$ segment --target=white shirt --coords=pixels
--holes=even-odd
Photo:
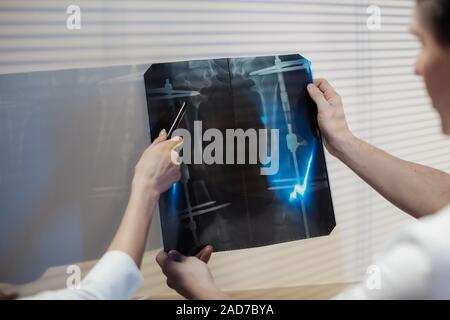
[[[372,262],[379,274],[379,287],[373,285],[374,273],[367,275],[366,280],[350,289],[345,291],[338,295],[333,299],[450,299],[450,205],[435,214],[421,219],[412,225],[405,228],[389,243],[385,252]]]
[[[80,285],[80,289],[65,289],[53,291],[45,291],[33,296],[24,298],[25,299],[54,300],[85,299],[94,299],[117,300],[131,299],[143,282],[143,278],[133,259],[127,254],[121,251],[108,251],[97,263],[83,280]]]

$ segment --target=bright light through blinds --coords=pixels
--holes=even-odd
[[[414,76],[414,63],[419,44],[408,31],[414,0],[361,1],[357,0],[254,0],[198,1],[178,0],[144,1],[4,1],[0,2],[0,73],[7,73],[134,64],[219,57],[269,55],[298,52],[311,60],[316,77],[326,77],[337,89],[343,98],[348,121],[355,134],[398,156],[449,171],[450,167],[449,143],[441,136],[437,115],[430,111],[430,104],[420,78]],[[302,282],[338,282],[359,279],[374,252],[379,250],[386,237],[409,218],[384,200],[335,159],[327,157],[339,231],[340,257],[346,273],[343,278],[332,277],[334,264],[314,256],[309,255],[311,269],[321,263],[322,273]],[[66,29],[66,7],[74,2],[81,7],[81,30]],[[368,18],[367,7],[374,4],[381,8],[381,30],[369,30],[366,24]],[[218,283],[232,288],[224,277],[218,276]]]

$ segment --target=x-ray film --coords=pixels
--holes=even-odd
[[[182,178],[160,197],[159,204],[164,250],[176,249],[185,254],[193,255],[206,244],[212,244],[215,251],[234,250],[328,235],[335,226],[335,220],[324,153],[316,118],[317,112],[316,106],[307,94],[306,87],[312,80],[311,63],[297,53],[293,55],[220,59],[153,64],[144,74],[151,138],[155,138],[162,129],[168,129],[183,104],[187,104],[186,111],[174,135],[181,135],[184,140],[180,154],[183,160],[181,167]]]

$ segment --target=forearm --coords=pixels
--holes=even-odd
[[[417,218],[423,216],[434,213],[449,203],[450,197],[450,175],[444,172],[428,167],[399,159],[353,136],[338,144],[337,151],[335,155],[378,192],[388,200],[404,211]]]
[[[150,188],[145,187],[138,183],[133,182],[132,189],[129,202],[118,230],[108,250],[110,251],[117,250],[125,252],[135,261],[137,266],[140,267],[145,247],[148,231],[159,196],[159,194]]]

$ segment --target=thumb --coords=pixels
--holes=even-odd
[[[169,140],[166,142],[165,142],[170,149],[174,149],[181,145],[183,142],[183,141],[182,137],[178,136],[174,136]]]
[[[318,108],[319,112],[328,104],[327,100],[326,100],[324,95],[320,89],[315,85],[311,83],[307,87],[308,92],[313,100],[316,104]]]
[[[167,139],[167,134],[165,129],[162,129],[159,134],[157,138],[152,142],[152,144],[156,144],[161,142]]]
[[[206,245],[201,251],[197,253],[196,257],[201,260],[205,263],[209,263],[208,262],[210,259],[213,252],[213,247],[210,245]]]
[[[170,250],[168,253],[168,258],[169,258],[174,261],[182,262],[187,258],[176,250]]]

